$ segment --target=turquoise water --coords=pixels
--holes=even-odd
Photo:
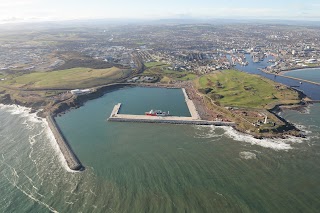
[[[0,212],[177,212],[317,212],[320,207],[320,143],[320,103],[308,107],[309,113],[304,114],[294,111],[287,111],[281,115],[305,129],[308,138],[304,140],[297,139],[279,140],[258,140],[236,132],[230,128],[221,128],[181,125],[120,123],[106,121],[116,103],[123,103],[122,113],[142,113],[150,108],[157,108],[186,116],[188,112],[183,98],[181,90],[137,88],[126,88],[105,94],[102,98],[87,102],[83,107],[71,111],[56,119],[76,153],[86,168],[85,172],[75,173],[67,170],[44,121],[37,118],[16,107],[0,107]]]
[[[305,80],[308,80],[313,82],[320,83],[320,68],[311,68],[313,69],[308,68],[308,69],[295,70],[287,72],[286,72],[282,75],[287,76],[288,76],[297,78]]]

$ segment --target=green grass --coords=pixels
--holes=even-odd
[[[3,83],[12,87],[37,88],[81,88],[92,87],[98,85],[104,84],[111,83],[117,80],[130,74],[130,70],[122,70],[113,66],[112,68],[104,69],[78,68],[62,70],[47,72],[35,72],[19,76],[12,76],[6,81]]]
[[[169,77],[165,76],[161,79],[161,81],[159,82],[164,83],[169,83],[171,80]]]
[[[221,105],[226,106],[245,107],[250,108],[267,108],[271,107],[274,103],[297,103],[299,99],[296,91],[289,89],[278,84],[268,79],[255,75],[248,74],[243,72],[232,70],[227,70],[214,74],[202,76],[197,82],[198,89],[202,89],[209,88],[213,90],[207,95],[210,97],[218,97],[215,101],[219,102]],[[275,87],[280,86],[280,88]],[[222,96],[222,98],[218,96]]]
[[[147,68],[144,72],[145,75],[154,75],[161,76],[160,79],[163,78],[162,82],[168,82],[172,80],[179,81],[184,81],[193,80],[198,77],[196,76],[198,75],[185,71],[176,71],[168,69],[169,66],[170,65],[159,62],[148,62],[150,63],[145,63],[145,65]]]
[[[169,66],[167,64],[160,62],[147,62],[149,63],[144,63],[147,68],[158,67]]]
[[[316,64],[307,63],[304,65],[307,65],[309,67],[319,67],[320,65],[320,64],[316,63]]]
[[[200,87],[202,88],[206,88],[208,85],[208,79],[211,77],[207,76],[202,76],[199,80]]]
[[[196,75],[192,73],[189,73],[184,76],[180,78],[176,78],[179,80],[186,81],[191,80],[195,80],[193,79],[197,78],[197,75]]]

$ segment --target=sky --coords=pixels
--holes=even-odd
[[[224,0],[159,0],[155,1],[151,0],[0,0],[0,23],[8,22],[29,21],[64,20],[87,19],[99,19],[103,18],[110,19],[144,19],[149,20],[179,18],[198,18],[202,19],[219,18],[224,18],[231,19],[235,18],[254,19],[279,19],[302,20],[313,20],[320,21],[320,0]]]

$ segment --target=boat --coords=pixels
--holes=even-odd
[[[168,112],[163,112],[160,110],[152,110],[154,109],[151,110],[147,112],[145,112],[145,115],[150,116],[169,116],[170,115],[168,110]]]

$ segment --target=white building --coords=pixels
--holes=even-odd
[[[91,90],[89,89],[85,89],[79,90],[81,89],[74,89],[76,90],[71,90],[71,93],[74,95],[78,95],[87,94],[91,92]]]

